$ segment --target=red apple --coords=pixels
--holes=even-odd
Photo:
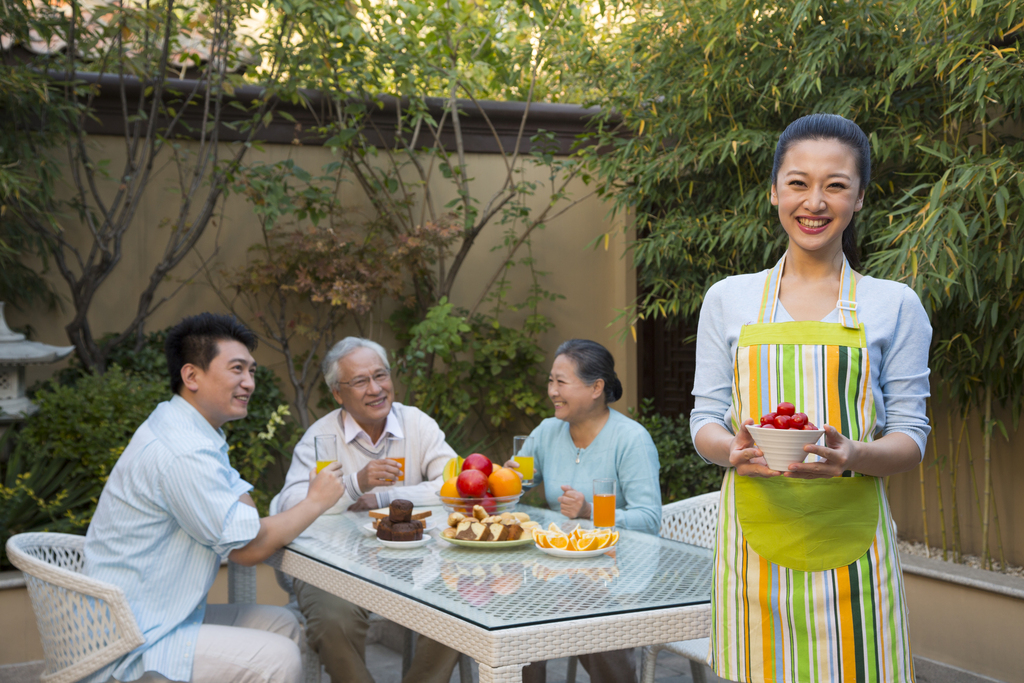
[[[493,465],[487,456],[477,453],[475,453],[468,456],[464,461],[462,466],[462,470],[476,470],[481,472],[486,476],[490,476],[493,470]]]
[[[464,467],[457,479],[456,484],[459,493],[462,497],[477,498],[483,498],[486,491],[488,483],[487,475],[481,471],[476,469],[467,469]]]
[[[497,505],[495,498],[490,492],[486,492],[483,497],[483,499],[480,504],[488,513],[492,515],[496,513]]]

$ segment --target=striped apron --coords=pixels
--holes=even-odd
[[[846,472],[841,478],[810,480],[739,477],[729,468],[722,485],[715,555],[709,663],[718,676],[735,681],[795,683],[880,681],[902,683],[914,681],[903,584],[896,546],[896,535],[881,479]],[[838,304],[840,323],[774,322],[785,255],[766,278],[758,321],[742,327],[735,357],[731,416],[734,432],[746,417],[757,420],[783,402],[791,402],[816,425],[829,424],[853,440],[871,441],[876,417],[870,379],[871,365],[863,326],[856,317],[856,278],[844,258]]]

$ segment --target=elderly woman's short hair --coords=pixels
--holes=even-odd
[[[377,353],[386,369],[390,372],[390,366],[385,349],[379,343],[363,338],[351,336],[343,339],[335,344],[326,355],[321,366],[325,382],[332,391],[338,388],[339,363],[341,359],[360,348],[368,348]]]

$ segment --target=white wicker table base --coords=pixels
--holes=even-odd
[[[710,627],[710,606],[706,603],[544,623],[535,625],[489,630],[410,598],[295,552],[284,550],[271,557],[267,563],[283,572],[337,595],[470,656],[480,664],[480,682],[519,681],[522,667],[530,662],[604,651],[706,637]]]

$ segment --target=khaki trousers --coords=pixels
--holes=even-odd
[[[333,683],[375,683],[366,667],[365,644],[369,623],[369,612],[359,606],[299,580],[294,580],[294,589],[300,610],[306,618],[306,631],[309,645],[316,650]],[[403,683],[448,683],[460,653],[420,634],[408,674],[403,679]]]
[[[192,683],[301,683],[303,670],[299,646],[302,630],[297,618],[292,612],[282,607],[258,605],[209,604],[206,609],[204,621],[199,630],[192,672]]]
[[[590,676],[591,683],[633,683],[637,680],[636,673],[636,665],[634,648],[621,650],[579,655],[579,661]],[[546,677],[546,661],[533,662],[522,670],[522,683],[545,683]]]

